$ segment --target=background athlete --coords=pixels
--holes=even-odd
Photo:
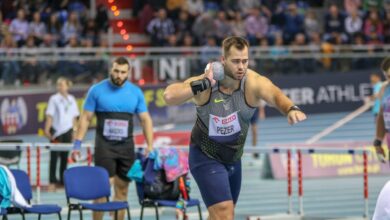
[[[135,159],[133,136],[133,114],[139,117],[147,145],[146,154],[152,150],[153,132],[153,127],[151,118],[147,110],[143,93],[139,87],[133,84],[128,81],[130,65],[125,57],[119,57],[113,63],[109,78],[91,87],[88,92],[84,106],[84,110],[81,114],[77,133],[75,137],[74,149],[72,154],[75,158],[79,152],[81,141],[87,132],[88,126],[95,112],[97,119],[97,125],[96,132],[94,161],[96,166],[104,167],[109,172],[110,182],[114,187],[114,200],[119,201],[127,201],[129,181],[126,175],[128,171],[131,167]],[[95,220],[102,219],[103,212],[94,212],[93,216]],[[118,219],[124,219],[124,212],[123,210],[118,213]]]

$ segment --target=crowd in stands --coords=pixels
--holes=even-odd
[[[56,74],[69,76],[70,72],[73,76],[79,76],[95,74],[98,67],[89,62],[77,61],[72,62],[64,61],[38,61],[35,57],[34,49],[45,48],[61,48],[106,46],[106,40],[105,38],[109,25],[107,10],[104,6],[99,5],[96,11],[96,16],[92,18],[89,14],[89,0],[2,0],[0,3],[0,56],[13,56],[13,54],[7,53],[7,49],[17,48],[28,49],[24,56],[12,61],[0,63],[0,78],[2,84],[10,84],[15,82],[28,83],[38,83],[41,78],[46,78],[48,74]]]
[[[334,53],[334,45],[371,45],[376,46],[390,43],[390,0],[258,0],[133,0],[132,17],[139,19],[140,30],[150,37],[150,46],[164,47],[197,46],[201,47],[199,66],[204,66],[210,59],[218,54],[212,48],[219,47],[224,36],[233,35],[245,37],[251,45],[269,49],[268,55],[274,56],[276,61],[257,60],[254,64],[268,73],[307,72],[318,71],[318,66],[325,70],[360,69],[377,65],[377,60],[341,60],[321,59],[283,60],[278,57],[298,52],[283,47],[316,46],[320,48],[322,53]],[[0,5],[0,56],[7,56],[6,48],[43,48],[62,47],[66,48],[81,47],[107,47],[106,33],[109,26],[108,9],[103,5],[98,6],[96,16],[92,17],[88,14],[89,0],[1,0]],[[29,52],[24,60],[0,63],[2,69],[0,83],[12,83],[18,79],[23,82],[37,83],[41,77],[45,78],[45,74],[55,71],[63,76],[70,73],[77,76],[94,74],[98,70],[107,70],[99,64],[79,61],[69,62],[59,62],[60,67],[34,61],[34,53]],[[375,49],[364,51],[369,54]],[[298,69],[289,68],[292,66],[299,67]]]
[[[287,55],[295,52],[282,48],[286,46],[293,46],[318,45],[324,53],[331,53],[335,45],[371,45],[376,46],[390,43],[390,0],[298,0],[294,1],[288,0],[274,0],[270,1],[258,0],[242,0],[238,1],[228,0],[168,0],[164,1],[150,0],[146,1],[137,0],[134,14],[139,17],[141,28],[150,36],[152,45],[162,47],[189,46],[201,46],[207,50],[211,47],[220,45],[223,38],[228,35],[244,36],[249,41],[251,46],[270,47],[270,55]],[[313,72],[315,66],[321,66],[327,70],[343,68],[347,70],[351,67],[343,67],[343,62],[334,62],[327,59],[319,61],[311,59],[304,59],[300,61],[278,61],[276,66],[267,62],[261,66],[270,72],[274,71],[281,72],[292,70],[291,66],[303,66],[293,71],[304,72]],[[377,65],[374,59],[370,61],[354,60],[351,65],[357,68]],[[208,56],[204,56],[202,65],[208,62]]]
[[[152,46],[187,46],[185,38],[192,37],[191,46],[198,46],[204,45],[209,37],[214,37],[218,45],[226,35],[233,35],[246,37],[252,46],[259,46],[264,40],[271,45],[275,45],[277,36],[282,35],[283,45],[294,45],[299,38],[304,37],[305,44],[316,42],[319,36],[322,42],[329,42],[337,44],[354,44],[359,43],[362,37],[364,44],[377,44],[390,43],[390,0],[325,0],[321,1],[299,0],[295,1],[287,0],[275,0],[271,1],[257,0],[243,0],[239,1],[225,0],[169,0],[161,1],[147,0],[138,0],[134,12],[141,20],[141,29],[150,35]]]

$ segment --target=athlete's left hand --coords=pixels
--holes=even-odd
[[[289,112],[287,116],[288,122],[291,125],[295,124],[306,119],[307,118],[305,113],[301,111],[297,110],[293,110]]]

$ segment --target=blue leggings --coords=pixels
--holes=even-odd
[[[189,155],[189,164],[191,173],[195,180],[198,186],[202,196],[203,200],[208,208],[209,207],[217,203],[225,201],[232,200],[235,205],[240,193],[242,173],[241,168],[241,159],[233,164],[224,164],[217,161],[207,156],[201,151],[199,147],[195,145],[191,145]]]

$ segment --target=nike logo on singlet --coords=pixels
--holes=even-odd
[[[224,99],[216,99],[218,98],[214,99],[214,103],[217,103],[224,102]]]

